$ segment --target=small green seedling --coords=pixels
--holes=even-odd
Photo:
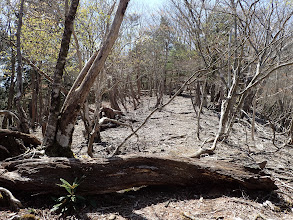
[[[72,184],[69,183],[65,180],[61,178],[60,177],[60,182],[61,180],[62,184],[56,184],[59,186],[65,188],[65,189],[69,194],[65,196],[62,196],[54,200],[58,203],[56,204],[55,204],[51,210],[51,212],[55,212],[65,214],[70,213],[73,211],[77,211],[78,206],[79,206],[85,202],[85,198],[76,194],[77,187],[79,186],[81,182],[84,177],[82,177],[78,182],[77,177]]]

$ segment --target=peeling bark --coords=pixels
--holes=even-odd
[[[59,115],[61,102],[60,97],[61,84],[63,75],[63,73],[70,44],[70,41],[73,30],[73,24],[78,6],[79,4],[79,0],[72,0],[70,8],[65,20],[65,26],[58,58],[54,74],[54,80],[52,86],[51,99],[50,112],[47,124],[44,140],[43,146],[45,146],[49,155],[53,152],[50,148],[55,148],[56,136],[57,129],[58,125],[58,117]],[[62,146],[66,145],[69,141],[62,137],[62,134],[57,141],[62,141]],[[68,156],[73,156],[73,153],[68,152]]]

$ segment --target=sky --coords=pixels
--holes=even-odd
[[[162,0],[130,0],[132,1],[139,4],[140,3],[142,3],[149,6],[151,8],[156,8],[160,6],[161,6],[164,1]]]
[[[136,8],[140,11],[142,8],[153,11],[159,10],[163,5],[166,0],[130,0],[130,5],[134,7],[135,8]]]

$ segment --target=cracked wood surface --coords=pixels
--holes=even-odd
[[[244,187],[249,189],[272,190],[277,188],[271,178],[262,171],[258,173],[248,170],[243,166],[229,162],[178,157],[127,156],[121,156],[107,159],[103,158],[85,159],[51,158],[33,159],[19,160],[21,161],[2,162],[0,166],[0,185],[11,189],[25,191],[31,193],[51,193],[55,194],[64,193],[64,189],[56,185],[60,182],[60,177],[72,183],[75,178],[85,177],[78,189],[79,194],[99,194],[112,192],[133,187],[148,185],[170,185],[193,186],[201,184],[209,184],[223,186],[229,186]]]

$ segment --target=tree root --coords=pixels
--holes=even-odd
[[[2,205],[7,205],[5,204],[9,205],[9,206],[13,211],[17,211],[21,208],[23,207],[20,201],[14,197],[12,193],[8,190],[6,188],[0,187],[0,200]]]
[[[208,139],[204,141],[200,149],[195,153],[191,155],[188,156],[191,158],[200,158],[201,155],[206,154],[212,155],[216,149],[216,148],[218,141],[222,141],[228,136],[222,135],[223,136],[216,135],[218,136],[214,139]],[[211,148],[206,149],[202,148],[205,143],[210,143],[213,142],[213,144]]]
[[[6,162],[18,160],[28,159],[39,158],[45,155],[45,151],[43,150],[29,149],[24,153],[14,157],[6,158],[4,161]]]
[[[0,110],[0,115],[4,115],[5,117],[9,116],[12,117],[17,125],[18,129],[20,128],[20,120],[17,115],[10,111],[6,110]]]
[[[189,157],[194,158],[200,158],[201,155],[206,154],[210,154],[208,155],[214,154],[214,150],[212,149],[206,149],[200,148],[197,152],[189,156]]]

